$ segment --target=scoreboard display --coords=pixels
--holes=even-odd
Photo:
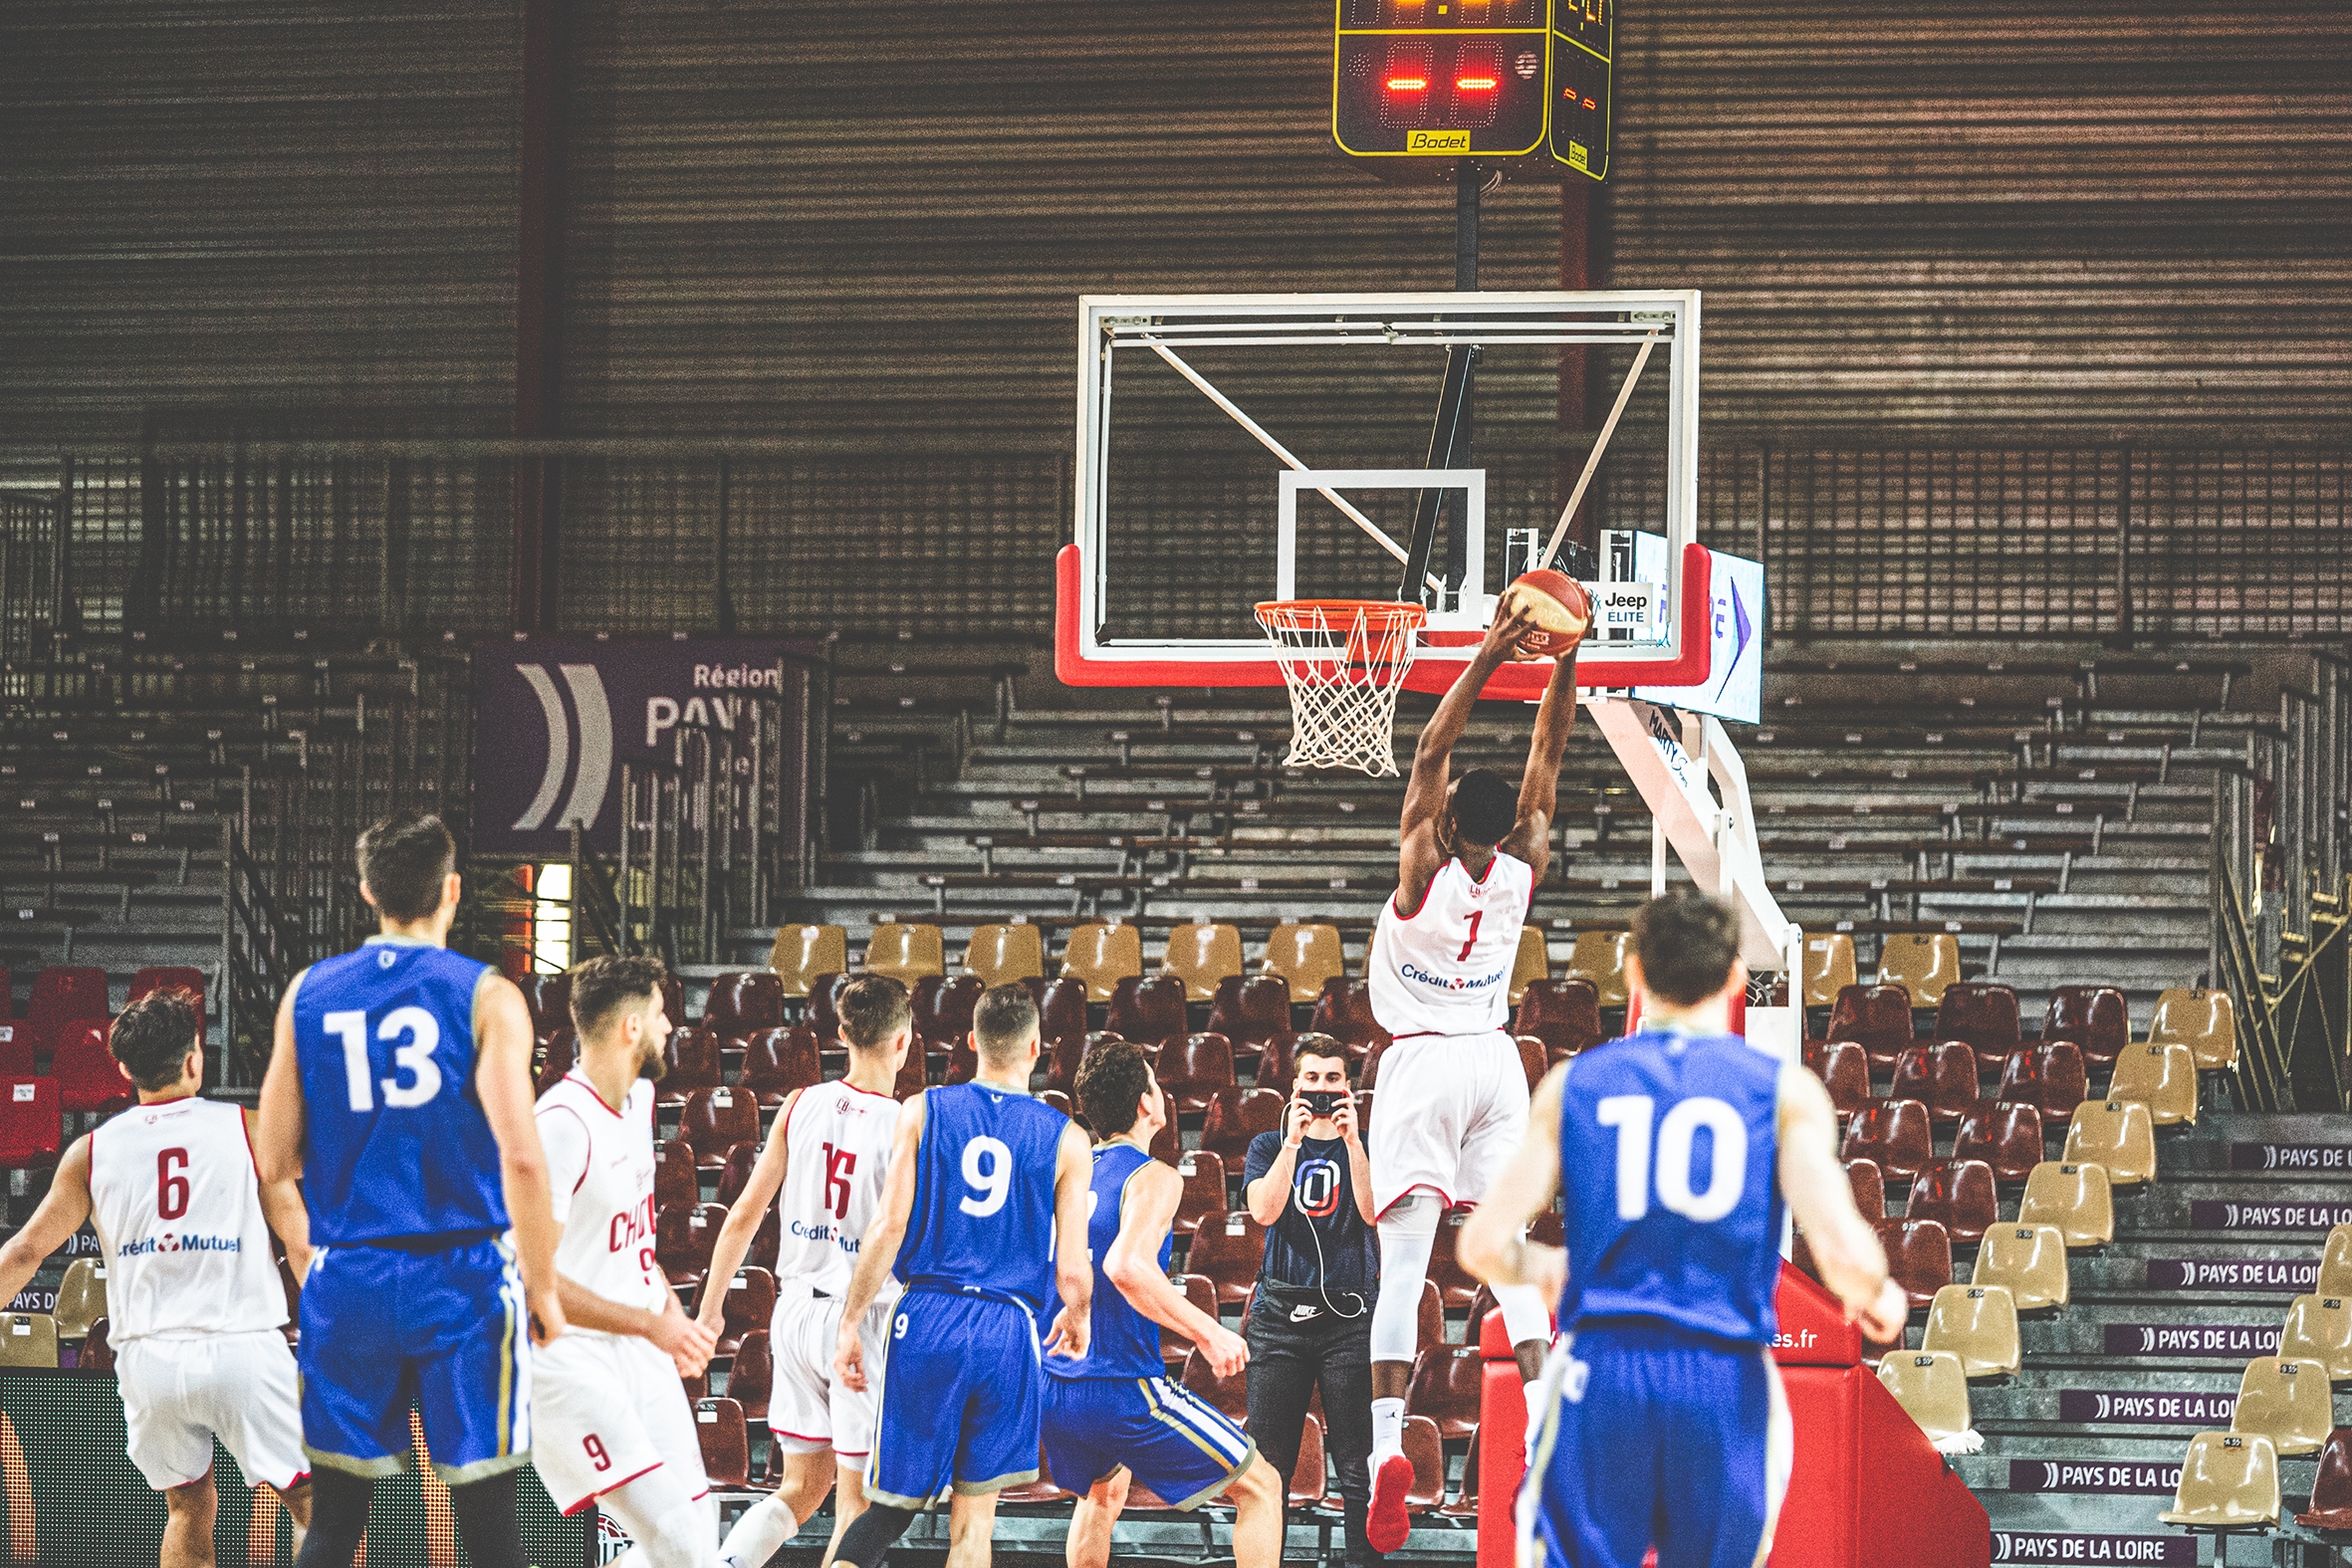
[[[1511,159],[1541,155],[1547,139],[1551,5],[1581,0],[1337,0],[1331,129],[1340,150],[1369,160],[1385,178],[1449,179],[1459,158]]]
[[[1609,148],[1611,68],[1613,52],[1613,0],[1551,0],[1548,141],[1552,158],[1567,170],[1601,181],[1606,176]]]

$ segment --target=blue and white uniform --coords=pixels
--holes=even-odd
[[[1559,1136],[1569,1277],[1558,1315],[1572,1338],[1546,1374],[1549,1397],[1521,1501],[1522,1561],[1580,1568],[1636,1568],[1654,1543],[1660,1568],[1749,1568],[1763,1559],[1788,1478],[1791,1448],[1787,1410],[1771,1355],[1783,1205],[1775,1175],[1780,1059],[1739,1037],[1649,1031],[1582,1052],[1566,1071]]]
[[[489,967],[428,943],[378,936],[356,951],[315,964],[294,983],[293,1033],[305,1104],[305,1191],[316,1257],[302,1292],[300,1359],[305,1447],[314,1462],[363,1476],[390,1474],[410,1462],[409,1407],[418,1408],[435,1471],[453,1485],[522,1465],[529,1457],[530,1345],[523,1289],[509,1239],[499,1151],[476,1092],[475,1005]]]
[[[1151,1160],[1147,1152],[1122,1141],[1095,1149],[1089,1196],[1088,1245],[1094,1271],[1089,1350],[1085,1358],[1048,1360],[1043,1439],[1047,1467],[1061,1487],[1082,1492],[1124,1464],[1138,1483],[1175,1508],[1188,1510],[1224,1492],[1256,1453],[1252,1441],[1223,1414],[1164,1376],[1159,1327],[1131,1304],[1104,1274],[1105,1260],[1120,1231],[1127,1185]],[[1172,1255],[1172,1236],[1162,1236],[1157,1263],[1165,1275]]]
[[[922,1509],[948,1491],[979,1495],[1036,1479],[1040,1437],[1042,1325],[1050,1322],[1056,1295],[1054,1256],[1055,1179],[1065,1116],[1019,1090],[977,1082],[925,1091],[913,1210],[893,1270],[906,1287],[890,1326],[877,1436],[865,1472],[866,1495],[876,1503]]]

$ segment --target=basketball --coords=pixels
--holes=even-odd
[[[1547,567],[1523,573],[1506,588],[1499,602],[1499,613],[1526,613],[1535,621],[1536,629],[1526,636],[1512,654],[1516,660],[1564,657],[1580,643],[1591,621],[1591,600],[1585,588],[1564,573]]]

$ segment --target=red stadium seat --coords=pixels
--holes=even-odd
[[[1863,1045],[1874,1066],[1891,1066],[1899,1052],[1913,1043],[1910,996],[1902,987],[1891,985],[1872,986],[1854,985],[1840,989],[1825,1035],[1832,1040],[1853,1040]]]
[[[1249,1142],[1262,1132],[1279,1130],[1286,1098],[1270,1089],[1227,1087],[1216,1090],[1207,1105],[1200,1146],[1223,1156],[1230,1167],[1238,1167],[1245,1158]]]
[[[816,1029],[822,1050],[838,1050],[838,1015],[835,1004],[838,991],[854,977],[846,973],[825,972],[812,976],[803,1017]]]
[[[1221,1219],[1207,1220],[1194,1232],[1184,1265],[1186,1273],[1205,1275],[1213,1281],[1220,1304],[1236,1304],[1248,1300],[1264,1258],[1265,1231],[1245,1210],[1231,1210]]]
[[[68,1113],[110,1113],[135,1102],[136,1088],[108,1049],[109,1024],[104,1021],[80,1020],[60,1027],[51,1073],[58,1085],[61,1108]]]
[[[117,1367],[117,1355],[111,1341],[112,1331],[110,1317],[100,1316],[93,1321],[82,1345],[76,1365],[78,1370],[92,1375],[116,1372]]]
[[[2352,1428],[2338,1427],[2330,1431],[2319,1453],[2316,1476],[2309,1498],[2309,1508],[2295,1516],[2297,1525],[2316,1531],[2352,1531]]]
[[[1434,1282],[1424,1279],[1417,1324],[1416,1354],[1445,1346],[1445,1315],[1440,1291]],[[1469,1342],[1475,1344],[1473,1337]]]
[[[37,1059],[30,1025],[21,1021],[0,1015],[0,1077],[37,1075]]]
[[[1855,1041],[1832,1041],[1823,1045],[1816,1070],[1828,1090],[1834,1107],[1841,1115],[1850,1115],[1871,1102],[1869,1060],[1863,1047]]]
[[[1915,1179],[1906,1206],[1905,1219],[1940,1221],[1952,1242],[1975,1245],[1998,1221],[1996,1181],[1990,1165],[1976,1159],[1936,1160]]]
[[[921,1091],[929,1081],[930,1057],[919,1035],[912,1040],[894,1081],[892,1095],[902,1102]]]
[[[943,1084],[954,1085],[969,1082],[977,1077],[978,1063],[977,1049],[968,1034],[947,1051],[942,1080]]]
[[[766,1210],[745,1258],[746,1263],[768,1268],[773,1272],[778,1265],[781,1236],[780,1210],[772,1203]]]
[[[1253,1086],[1268,1088],[1287,1097],[1293,1088],[1295,1076],[1296,1036],[1285,1034],[1268,1041],[1261,1049],[1253,1075]]]
[[[723,1164],[727,1151],[738,1143],[758,1140],[761,1133],[756,1095],[739,1088],[722,1086],[697,1090],[687,1098],[680,1116],[678,1135],[693,1148],[699,1167],[713,1170]]]
[[[1294,1464],[1288,1481],[1288,1502],[1291,1509],[1312,1508],[1320,1505],[1327,1491],[1329,1480],[1323,1423],[1310,1413],[1303,1419]]]
[[[2115,988],[2071,985],[2053,988],[2043,1017],[2040,1037],[2043,1041],[2070,1040],[2077,1044],[2086,1067],[2111,1068],[2118,1054],[2131,1043],[2128,1006],[2123,993]]]
[[[726,1397],[733,1399],[740,1405],[747,1420],[764,1422],[767,1416],[773,1385],[773,1356],[769,1330],[763,1327],[745,1333],[735,1348],[727,1382]]]
[[[1876,1101],[1856,1112],[1849,1122],[1843,1144],[1842,1159],[1869,1158],[1876,1162],[1885,1177],[1908,1182],[1933,1159],[1932,1126],[1926,1107],[1916,1100]]]
[[[699,1180],[692,1146],[683,1140],[673,1139],[662,1143],[656,1150],[654,1166],[655,1201],[657,1210],[675,1208],[686,1209],[698,1206],[700,1202]]]
[[[719,1087],[723,1081],[722,1053],[718,1037],[709,1028],[698,1026],[679,1026],[673,1030],[665,1050],[666,1070],[659,1087],[660,1097],[673,1103],[681,1101],[695,1090]]]
[[[797,1089],[818,1085],[823,1076],[817,1034],[808,1024],[770,1028],[754,1034],[746,1045],[741,1086],[752,1090],[763,1105],[779,1103]]]
[[[2023,1047],[2011,1052],[2004,1063],[1996,1099],[2033,1105],[2047,1118],[2064,1122],[2087,1095],[2087,1079],[2083,1054],[2075,1042],[2060,1039]]]
[[[695,1420],[706,1476],[713,1487],[744,1487],[749,1481],[749,1446],[744,1409],[735,1399],[705,1397],[694,1402]]]
[[[683,983],[679,976],[665,972],[662,986],[663,1013],[674,1024],[685,1018]]]
[[[1247,1422],[1247,1367],[1226,1378],[1218,1378],[1205,1357],[1196,1347],[1185,1359],[1180,1379],[1182,1386],[1239,1424]]]
[[[1254,1056],[1272,1039],[1292,1033],[1290,982],[1278,976],[1263,975],[1239,980],[1241,984],[1221,983],[1207,1025],[1210,1031],[1226,1034],[1238,1056]]]
[[[1171,974],[1146,977],[1126,977],[1114,985],[1108,1008],[1107,1026],[1131,1040],[1169,1045],[1187,1034],[1185,983]]]
[[[1453,1498],[1437,1511],[1449,1518],[1476,1520],[1479,1514],[1480,1479],[1479,1472],[1481,1459],[1479,1435],[1474,1432],[1467,1452],[1460,1480]]]
[[[111,1016],[105,970],[87,966],[52,966],[36,975],[26,1018],[38,1049],[57,1050],[68,1023],[93,1020],[103,1022]]]
[[[707,1270],[720,1229],[724,1226],[727,1210],[711,1203],[690,1209],[659,1211],[656,1218],[656,1260],[673,1286],[698,1284]]]
[[[1425,1514],[1445,1503],[1447,1487],[1447,1468],[1439,1425],[1424,1417],[1408,1416],[1402,1436],[1402,1450],[1413,1465],[1414,1477],[1405,1497],[1408,1513]],[[1468,1430],[1475,1436],[1475,1419]]]
[[[1067,1037],[1082,1037],[1088,1031],[1084,983],[1074,979],[1058,979],[1046,985],[1040,1006],[1042,1038],[1048,1041],[1058,1041]]]
[[[1953,1282],[1951,1240],[1943,1225],[1934,1219],[1899,1219],[1880,1220],[1875,1229],[1888,1257],[1890,1275],[1904,1288],[1914,1311],[1931,1303],[1937,1290]]]
[[[1174,1233],[1182,1235],[1194,1232],[1204,1219],[1225,1214],[1229,1208],[1226,1166],[1221,1156],[1210,1150],[1195,1150],[1182,1155],[1176,1167],[1184,1183],[1173,1225]]]
[[[1153,1138],[1148,1151],[1151,1157],[1173,1168],[1179,1161],[1183,1151],[1177,1119],[1169,1118]]]
[[[1082,1032],[1053,1038],[1047,1054],[1048,1087],[1067,1094],[1074,1093],[1076,1075],[1088,1047],[1090,1036]]]
[[[1466,1440],[1477,1427],[1484,1376],[1484,1358],[1479,1344],[1465,1343],[1421,1351],[1415,1358],[1406,1403],[1407,1415],[1426,1417],[1435,1423],[1440,1437],[1447,1440]]]
[[[1181,1289],[1191,1305],[1213,1318],[1218,1316],[1218,1294],[1215,1282],[1203,1274],[1189,1272],[1171,1276],[1171,1281]],[[1193,1348],[1190,1339],[1182,1333],[1163,1326],[1160,1330],[1163,1361],[1171,1371],[1180,1367]]]
[[[1465,1269],[1458,1258],[1457,1245],[1460,1232],[1472,1211],[1469,1207],[1457,1207],[1448,1211],[1440,1220],[1433,1243],[1430,1261],[1425,1278],[1439,1287],[1442,1305],[1448,1310],[1466,1309],[1477,1293],[1481,1283]]]
[[[1955,1132],[1954,1158],[1986,1162],[1998,1182],[2024,1183],[2034,1166],[2046,1158],[2046,1144],[2039,1110],[2034,1105],[2002,1101],[1987,1102],[1961,1119]]]
[[[1540,1038],[1551,1061],[1561,1060],[1607,1038],[1600,1018],[1597,987],[1586,978],[1530,980],[1522,999],[1513,1027],[1516,1034]]]
[[[1946,989],[1937,1009],[1935,1031],[1937,1039],[1966,1041],[1977,1053],[1984,1068],[1998,1070],[2006,1054],[2020,1043],[2019,1007],[2014,989],[2003,984],[1985,982],[1955,982]]]
[[[772,1320],[777,1297],[777,1286],[773,1273],[765,1267],[747,1265],[739,1268],[728,1283],[723,1302],[723,1323],[716,1354],[732,1355],[744,1335],[754,1330],[765,1330]]]
[[[1068,1094],[1058,1089],[1048,1088],[1040,1091],[1039,1098],[1041,1102],[1063,1114],[1067,1118],[1076,1119],[1074,1104]]]
[[[1521,1035],[1516,1038],[1529,1088],[1531,1093],[1541,1079],[1549,1064],[1546,1048],[1542,1040],[1530,1035]]]
[[[942,1054],[957,1044],[967,1041],[973,1027],[974,1011],[987,987],[977,975],[964,975],[932,979],[919,983],[914,1010],[915,1032],[933,1054]]]
[[[1368,984],[1345,976],[1334,976],[1325,981],[1311,1015],[1309,1029],[1329,1034],[1359,1055],[1372,1045],[1388,1038],[1388,1032],[1380,1026],[1371,1009]]]
[[[716,1190],[716,1202],[723,1206],[732,1206],[745,1189],[760,1152],[760,1143],[747,1139],[734,1145],[727,1152],[722,1164]]]
[[[1927,1106],[1932,1120],[1938,1123],[1954,1122],[1981,1102],[1978,1059],[1974,1049],[1964,1041],[1948,1040],[1930,1046],[1914,1045],[1899,1053],[1888,1098],[1919,1100]]]
[[[17,1170],[54,1167],[60,1152],[62,1140],[62,1115],[57,1080],[46,1077],[15,1077],[0,1081],[0,1169]]]
[[[574,1030],[568,1025],[553,1030],[535,1042],[535,1054],[539,1062],[534,1075],[535,1091],[542,1094],[569,1073],[577,1061],[577,1039]]]
[[[783,1025],[785,1018],[783,984],[779,975],[769,971],[723,973],[713,980],[699,1023],[720,1039],[746,1036]]]
[[[569,973],[534,973],[524,977],[521,987],[537,1032],[544,1034],[560,1026],[569,1026],[572,1022],[569,1007],[571,980]],[[672,1023],[684,1021],[673,1016]]]
[[[1179,1036],[1163,1047],[1157,1069],[1159,1084],[1168,1097],[1171,1114],[1204,1112],[1217,1091],[1236,1084],[1234,1054],[1230,1041],[1220,1033],[1204,1032]]]
[[[206,978],[202,970],[185,966],[142,968],[134,974],[125,1001],[126,1007],[159,990],[176,989],[187,991],[192,995],[200,1019],[206,1012]]]
[[[1855,1158],[1845,1162],[1845,1168],[1856,1207],[1862,1217],[1874,1224],[1886,1216],[1886,1193],[1883,1173],[1875,1161],[1867,1158]]]

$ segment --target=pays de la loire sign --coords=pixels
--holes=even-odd
[[[2192,1200],[2191,1226],[2198,1230],[2235,1230],[2325,1232],[2339,1224],[2352,1223],[2352,1203],[2273,1203],[2255,1204],[2219,1200]]]
[[[2305,1294],[2316,1289],[2319,1267],[2317,1258],[2298,1259],[2150,1259],[2146,1266],[2146,1285],[2152,1289],[2239,1290]]]
[[[2233,1170],[2263,1172],[2303,1172],[2352,1171],[2352,1144],[2286,1144],[2251,1142],[2234,1142],[2231,1147],[2231,1164]]]
[[[2010,1459],[2008,1491],[2021,1492],[2170,1496],[2176,1491],[2183,1467],[2178,1463],[2039,1460]]]
[[[2199,1562],[2198,1543],[2194,1536],[1996,1531],[1993,1535],[1992,1561],[2001,1564],[2116,1564],[2193,1565]]]
[[[2207,1325],[2110,1323],[2103,1327],[2103,1350],[2110,1356],[2162,1356],[2207,1357],[2242,1360],[2274,1354],[2281,1334],[2278,1325]]]
[[[2062,1390],[2060,1394],[2060,1420],[2075,1424],[2150,1425],[2183,1425],[2204,1428],[2228,1428],[2234,1410],[2235,1394],[2225,1392],[2129,1392]]]

